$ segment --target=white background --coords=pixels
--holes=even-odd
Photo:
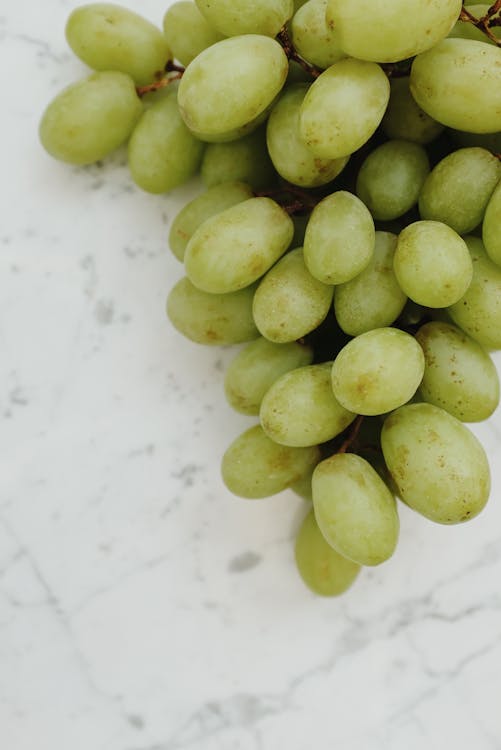
[[[254,503],[232,497],[220,482],[219,460],[228,443],[252,420],[232,414],[222,395],[222,370],[232,352],[198,347],[182,339],[169,325],[163,313],[167,292],[183,271],[167,247],[168,225],[179,208],[199,187],[196,183],[170,196],[152,197],[131,186],[122,152],[101,167],[76,169],[53,162],[38,145],[37,125],[45,104],[65,85],[84,74],[84,66],[71,56],[64,39],[64,23],[75,2],[19,0],[0,9],[1,140],[0,305],[0,742],[6,750],[308,750],[390,750],[501,749],[501,601],[500,416],[476,428],[494,466],[491,504],[477,520],[460,527],[439,527],[401,508],[401,542],[393,560],[364,574],[344,598],[323,601],[309,593],[298,578],[293,565],[293,537],[306,506],[290,493]],[[159,24],[168,3],[142,2],[140,11]]]

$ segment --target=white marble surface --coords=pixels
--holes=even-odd
[[[291,540],[305,506],[289,492],[262,503],[237,500],[225,490],[219,476],[219,459],[226,445],[249,421],[232,413],[223,400],[221,370],[230,353],[196,347],[173,332],[164,316],[165,293],[182,272],[166,245],[167,225],[191,189],[155,199],[131,187],[122,154],[101,168],[73,169],[54,162],[42,152],[35,135],[39,116],[50,97],[84,71],[65,46],[63,27],[74,0],[5,0],[0,10],[0,75],[2,80],[0,370],[1,376],[0,583],[0,735],[5,750],[310,750],[440,750],[444,748],[493,750],[501,748],[501,517],[501,416],[475,428],[489,454],[494,473],[491,504],[477,520],[463,527],[439,528],[403,508],[401,542],[393,561],[363,574],[354,589],[340,600],[322,600],[310,594],[295,575]],[[141,4],[142,12],[159,23],[166,4],[153,0]]]

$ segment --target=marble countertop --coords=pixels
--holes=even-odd
[[[50,160],[37,143],[37,120],[49,99],[85,70],[67,49],[62,30],[74,0],[20,0],[0,10],[0,74],[2,78],[0,368],[1,375],[0,582],[0,721],[2,746],[9,750],[226,750],[423,750],[501,749],[501,415],[473,428],[485,445],[494,471],[491,503],[477,520],[460,527],[439,527],[401,507],[401,543],[392,561],[364,573],[350,593],[334,601],[317,598],[302,585],[294,569],[292,539],[305,505],[290,492],[259,502],[237,500],[223,487],[218,462],[228,443],[252,421],[231,412],[222,393],[222,371],[232,352],[194,346],[171,329],[163,313],[167,291],[181,275],[181,267],[167,248],[168,226],[179,207],[199,188],[195,183],[170,196],[152,197],[131,186],[122,152],[100,167],[73,169]],[[140,5],[143,13],[159,23],[167,4],[151,0]]]

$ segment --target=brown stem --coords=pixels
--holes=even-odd
[[[137,95],[141,97],[148,93],[154,92],[166,87],[176,80],[180,79],[184,73],[180,72],[177,72],[175,73],[171,73],[150,84],[136,88]]]
[[[286,212],[290,214],[307,211],[311,212],[318,202],[315,197],[293,185],[286,185],[282,187],[259,190],[253,194],[257,197],[269,197],[279,203]],[[287,203],[290,196],[296,200]]]
[[[308,73],[314,78],[318,78],[323,71],[305,60],[298,54],[294,47],[286,27],[284,26],[277,35],[276,39],[281,45],[288,59],[296,62]]]
[[[356,440],[360,430],[362,423],[365,417],[359,414],[355,420],[352,425],[352,427],[348,436],[341,446],[337,452],[338,454],[342,454],[346,453]]]
[[[463,6],[460,15],[459,20],[470,23],[483,33],[497,46],[501,46],[501,40],[492,31],[490,27],[492,25],[494,26],[498,24],[492,22],[496,20],[491,18],[501,9],[501,0],[497,0],[492,6],[490,6],[486,14],[482,18],[477,18],[472,14]]]

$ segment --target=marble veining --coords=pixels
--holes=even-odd
[[[333,601],[314,598],[297,578],[293,564],[293,537],[306,508],[290,491],[263,502],[239,501],[224,490],[218,464],[226,445],[253,420],[233,414],[223,399],[222,376],[232,351],[197,347],[183,340],[165,321],[164,306],[168,289],[183,273],[167,246],[168,226],[179,207],[201,187],[196,181],[169,196],[152,197],[131,186],[123,150],[101,164],[82,169],[64,167],[48,158],[37,143],[37,125],[42,110],[54,93],[86,71],[65,46],[64,24],[75,0],[19,0],[0,11],[0,73],[3,93],[0,336],[0,447],[0,721],[2,746],[11,750],[245,750],[423,750],[501,750],[501,516],[501,416],[473,428],[486,447],[493,470],[492,498],[484,513],[470,524],[453,528],[437,527],[402,507],[400,544],[394,559],[377,569],[365,571],[349,595]],[[140,11],[159,24],[168,3],[148,0]]]

